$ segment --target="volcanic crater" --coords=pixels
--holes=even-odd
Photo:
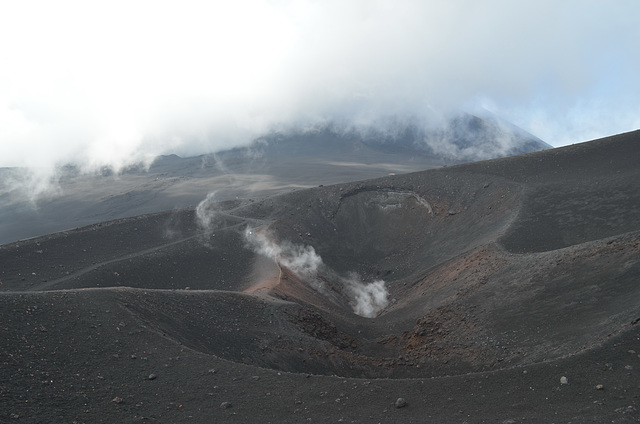
[[[117,220],[0,246],[3,292],[39,303],[43,292],[57,291],[76,301],[75,308],[88,311],[96,298],[110,298],[140,328],[152,331],[189,349],[240,363],[296,373],[369,378],[417,378],[496,370],[546,362],[587,351],[638,322],[640,254],[640,174],[632,157],[640,157],[635,133],[588,144],[516,157],[293,192],[260,200],[239,200],[206,204],[197,215],[193,208]],[[371,318],[355,314],[358,287],[369,297],[373,283],[382,290]],[[249,242],[247,230],[266,233],[276,253],[269,255]],[[586,170],[580,162],[596,163],[615,143],[615,153],[608,164]],[[568,179],[580,179],[568,192],[557,189]],[[298,268],[305,254],[314,260],[313,268]]]

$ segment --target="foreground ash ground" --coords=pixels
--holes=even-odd
[[[120,219],[0,246],[0,341],[0,422],[183,422],[294,423],[305,422],[598,423],[640,422],[640,131],[562,148],[364,181],[312,188],[264,198],[217,201],[214,193],[196,207]]]

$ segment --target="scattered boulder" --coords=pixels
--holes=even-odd
[[[620,413],[624,415],[629,415],[633,414],[635,415],[637,411],[635,407],[631,405],[630,406],[624,407],[619,408],[615,410],[616,413]]]
[[[229,402],[225,401],[220,404],[220,409],[228,409],[232,407],[233,406],[231,402]]]
[[[403,408],[408,406],[408,402],[403,398],[401,397],[396,400],[395,405],[396,408]]]

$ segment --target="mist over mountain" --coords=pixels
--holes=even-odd
[[[358,154],[367,149],[384,154],[408,154],[457,163],[516,155],[545,149],[553,147],[514,125],[489,114],[482,117],[466,113],[458,113],[447,118],[439,117],[431,121],[413,116],[388,116],[363,125],[356,122],[343,122],[337,121],[323,122],[301,127],[291,127],[273,131],[256,139],[248,148],[235,149],[257,157],[263,154],[302,156],[312,155],[318,157],[342,154]]]
[[[23,0],[0,2],[0,423],[353,423],[421,424],[428,423],[640,423],[640,0],[522,0],[321,0],[113,0],[108,2]]]
[[[134,163],[120,169],[105,166],[89,170],[81,163],[58,167],[52,177],[38,175],[37,171],[3,168],[0,186],[0,243],[44,234],[107,220],[185,207],[199,203],[209,192],[215,191],[217,200],[264,196],[304,188],[422,170],[440,166],[531,152],[551,147],[536,137],[493,116],[482,117],[461,113],[448,118],[429,121],[415,117],[392,116],[372,122],[321,121],[311,125],[281,127],[255,139],[250,145],[198,156],[184,158],[174,155],[159,156],[151,164]]]

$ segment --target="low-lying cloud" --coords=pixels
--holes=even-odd
[[[321,120],[342,119],[359,123],[373,123],[381,116],[410,115],[484,107],[556,146],[629,130],[640,127],[639,45],[640,29],[633,17],[640,15],[640,3],[633,1],[536,1],[492,0],[480,3],[464,1],[431,2],[418,0],[388,1],[289,1],[249,0],[229,2],[186,1],[182,2],[115,1],[104,4],[66,0],[55,2],[27,0],[0,5],[0,120],[1,166],[25,166],[47,170],[73,160],[90,169],[107,165],[115,169],[165,153],[193,155],[244,144],[278,124],[301,126]]]
[[[59,182],[61,177],[59,170],[52,170],[45,172],[38,172],[28,168],[6,168],[0,170],[0,196],[4,196],[13,199],[12,201],[21,202],[26,200],[36,209],[38,200],[59,196],[62,192]]]
[[[321,293],[325,290],[324,283],[317,277],[324,266],[322,259],[312,246],[295,244],[285,240],[277,242],[274,236],[266,230],[247,227],[244,234],[248,247],[257,253],[271,259],[283,267],[287,268],[306,283]],[[355,273],[351,273],[346,277],[336,276],[332,273],[326,272],[336,279],[335,283],[340,284],[343,292],[346,296],[355,314],[365,317],[373,318],[388,305],[388,293],[383,280],[379,280],[369,283],[362,280],[360,276]]]

